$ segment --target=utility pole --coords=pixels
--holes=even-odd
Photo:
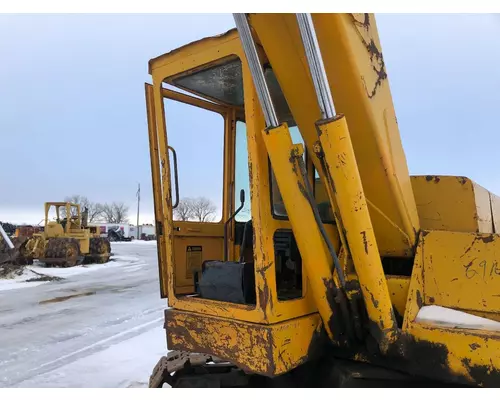
[[[135,238],[138,240],[140,239],[139,224],[139,219],[140,201],[140,183],[138,183],[138,189],[136,194],[137,198],[137,220],[136,233],[137,237]]]

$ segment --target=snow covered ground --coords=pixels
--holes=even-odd
[[[139,268],[145,265],[138,257],[129,257],[118,255],[114,255],[108,263],[102,264],[82,265],[69,268],[58,268],[54,267],[50,268],[42,267],[44,266],[36,261],[32,266],[27,266],[24,272],[19,276],[13,279],[0,279],[0,291],[36,286],[50,282],[48,281],[31,281],[44,276],[51,277],[64,278],[85,273],[94,272],[101,269],[119,268],[128,267],[127,270],[130,270],[130,267],[134,266]]]
[[[167,352],[163,327],[163,313],[167,301],[160,299],[157,266],[156,242],[138,242],[112,244],[113,260],[106,264],[74,267],[69,269],[44,268],[40,266],[34,266],[22,276],[14,280],[0,280],[0,387],[145,387],[154,366],[160,357]],[[39,273],[64,278],[58,281],[24,282]]]

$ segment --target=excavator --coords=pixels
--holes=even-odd
[[[448,387],[500,387],[500,297],[497,284],[500,279],[500,198],[465,176],[410,176],[402,144],[374,14],[324,14],[234,14],[236,29],[185,45],[149,61],[152,84],[145,83],[161,296],[169,301],[163,316],[168,353],[153,367],[149,387]],[[185,187],[219,190],[221,220],[213,222],[174,221],[173,215]],[[181,180],[197,158],[197,174],[214,171],[210,166],[221,165],[220,176],[212,175],[209,186]],[[177,107],[184,107],[183,122],[175,125]],[[189,129],[200,117],[206,118],[202,129]]]

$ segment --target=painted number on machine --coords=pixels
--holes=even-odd
[[[465,268],[465,278],[470,279],[477,278],[485,280],[489,278],[500,275],[500,268],[497,260],[490,262],[484,260],[480,261],[482,262],[476,263],[472,262],[464,266]]]

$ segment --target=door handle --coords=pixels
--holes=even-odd
[[[170,146],[168,146],[168,150],[172,151],[173,157],[174,174],[175,190],[175,197],[176,195],[175,201],[172,206],[172,209],[174,209],[178,206],[179,202],[179,193],[178,178],[177,157],[176,152],[174,148]]]

